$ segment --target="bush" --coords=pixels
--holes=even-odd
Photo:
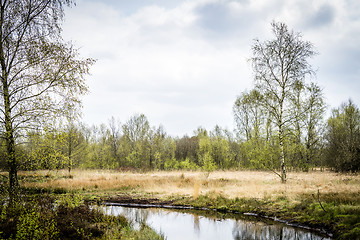
[[[56,201],[50,196],[45,194],[38,197],[28,197],[24,196],[22,200],[15,203],[10,207],[8,203],[2,205],[0,211],[0,239],[76,239],[88,239],[92,237],[98,237],[103,235],[104,231],[100,224],[106,217],[99,211],[91,208],[80,201],[78,196],[62,196],[60,200]]]

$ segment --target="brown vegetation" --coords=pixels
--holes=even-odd
[[[348,175],[331,172],[325,172],[315,171],[307,173],[299,172],[290,173],[287,184],[282,184],[276,175],[270,172],[260,171],[217,171],[213,172],[185,171],[155,172],[142,173],[136,172],[121,172],[106,170],[75,170],[69,178],[67,171],[51,171],[21,172],[20,175],[23,180],[22,185],[26,187],[47,188],[62,188],[66,190],[78,190],[114,193],[118,191],[130,191],[151,193],[160,196],[166,196],[179,195],[192,196],[196,198],[200,195],[210,194],[221,195],[228,198],[239,198],[276,199],[280,197],[285,197],[290,200],[297,201],[295,200],[303,195],[317,194],[319,189],[321,195],[331,195],[336,194],[338,197],[356,195],[360,193],[360,175]]]

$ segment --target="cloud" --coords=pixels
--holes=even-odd
[[[265,2],[261,3],[261,1],[205,1],[198,4],[193,10],[197,17],[194,25],[202,35],[200,36],[215,43],[219,42],[229,44],[236,42],[243,44],[249,44],[249,40],[253,39],[257,35],[259,35],[258,30],[264,27],[263,22],[267,24],[273,20],[270,16],[276,7],[269,5]]]
[[[67,13],[68,18],[72,18],[71,24],[64,28],[66,36],[74,38],[82,47],[83,55],[91,56],[99,60],[92,70],[89,83],[91,92],[84,100],[84,119],[88,122],[100,123],[105,122],[112,116],[119,117],[123,122],[136,112],[141,112],[147,115],[150,121],[157,125],[161,123],[168,127],[170,134],[179,135],[190,133],[200,125],[210,128],[227,118],[225,125],[232,127],[231,105],[237,94],[238,90],[250,86],[249,81],[242,80],[244,76],[241,70],[247,72],[250,79],[250,72],[246,64],[246,55],[244,49],[237,46],[218,46],[213,42],[197,33],[198,27],[196,21],[198,16],[195,10],[197,2],[185,2],[175,8],[167,8],[156,5],[146,5],[129,15],[125,15],[105,3],[89,2],[79,2],[78,7]],[[182,125],[186,118],[187,128],[176,126]],[[96,14],[88,14],[96,9],[98,10]]]
[[[234,21],[237,21],[231,14],[231,10],[227,5],[220,2],[212,2],[199,6],[196,10],[199,16],[198,20],[201,27],[205,29],[213,32],[217,34],[230,31],[234,29]]]
[[[334,19],[335,15],[335,11],[333,7],[331,5],[327,4],[323,4],[317,9],[309,19],[308,22],[308,24],[314,27],[319,27],[328,25],[332,23]]]
[[[242,1],[230,0],[209,0],[113,1],[79,0],[77,6],[66,11],[66,21],[64,25],[64,39],[74,40],[75,45],[81,47],[81,54],[85,57],[92,57],[98,60],[91,70],[92,74],[89,78],[90,95],[84,97],[84,121],[90,124],[106,123],[112,115],[124,122],[134,113],[144,113],[153,125],[163,124],[169,133],[173,135],[189,134],[200,125],[212,130],[215,124],[233,129],[232,105],[237,95],[252,86],[251,66],[245,60],[251,56],[250,47],[254,38],[264,40],[272,37],[270,26],[271,20],[282,21],[288,24],[290,29],[302,32],[305,40],[312,41],[320,53],[314,60],[315,68],[319,67],[318,79],[325,89],[325,93],[332,100],[331,104],[336,105],[344,95],[352,95],[355,103],[360,103],[360,99],[354,89],[359,86],[357,79],[360,67],[358,42],[360,41],[359,6],[355,1],[317,1],[315,6],[311,0]],[[340,94],[335,88],[343,82],[356,87],[343,86]]]

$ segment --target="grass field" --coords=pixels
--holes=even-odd
[[[177,171],[163,172],[164,171],[143,173],[131,172],[123,172],[100,170],[73,170],[70,177],[67,171],[50,171],[20,172],[19,175],[22,180],[22,184],[26,187],[49,188],[62,188],[66,190],[75,190],[109,192],[113,192],[127,190],[133,190],[156,194],[160,196],[168,196],[176,194],[196,197],[200,195],[212,194],[219,195],[229,198],[244,198],[275,199],[279,197],[286,197],[290,200],[296,200],[300,196],[306,194],[317,194],[318,189],[321,194],[329,194],[333,193],[346,196],[360,193],[360,175],[348,175],[331,172],[321,172],[319,171],[307,173],[297,172],[289,173],[287,184],[282,184],[277,176],[271,172],[253,171],[222,171],[210,172]]]
[[[59,189],[65,192],[77,192],[87,196],[108,197],[124,194],[140,197],[148,197],[174,200],[179,204],[242,212],[254,212],[262,215],[273,216],[314,227],[321,228],[333,233],[336,238],[343,239],[360,239],[360,174],[342,174],[326,171],[313,171],[308,173],[298,172],[292,172],[288,174],[288,180],[286,184],[282,184],[278,176],[271,172],[259,171],[217,171],[213,172],[187,171],[156,171],[143,173],[139,172],[124,172],[105,170],[73,170],[70,176],[67,171],[51,171],[19,172],[20,184],[24,187],[31,189]]]

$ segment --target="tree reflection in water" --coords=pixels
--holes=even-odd
[[[328,238],[319,236],[312,233],[293,228],[279,224],[265,224],[261,222],[239,221],[239,220],[235,222],[232,232],[234,239],[238,240],[243,239],[258,239],[281,240],[307,240],[326,239],[330,239]]]
[[[143,223],[145,223],[160,233],[160,232],[169,240],[184,239],[188,240],[195,239],[204,239],[208,240],[215,239],[232,239],[236,240],[245,239],[288,240],[286,239],[305,240],[314,240],[331,239],[305,230],[291,227],[271,221],[262,222],[255,218],[250,216],[236,215],[226,215],[212,212],[198,211],[182,211],[153,208],[134,208],[115,206],[107,206],[103,208],[107,214],[116,215],[123,215],[130,220],[136,229]]]
[[[194,231],[198,237],[200,234],[200,219],[199,215],[195,214],[193,214]]]

